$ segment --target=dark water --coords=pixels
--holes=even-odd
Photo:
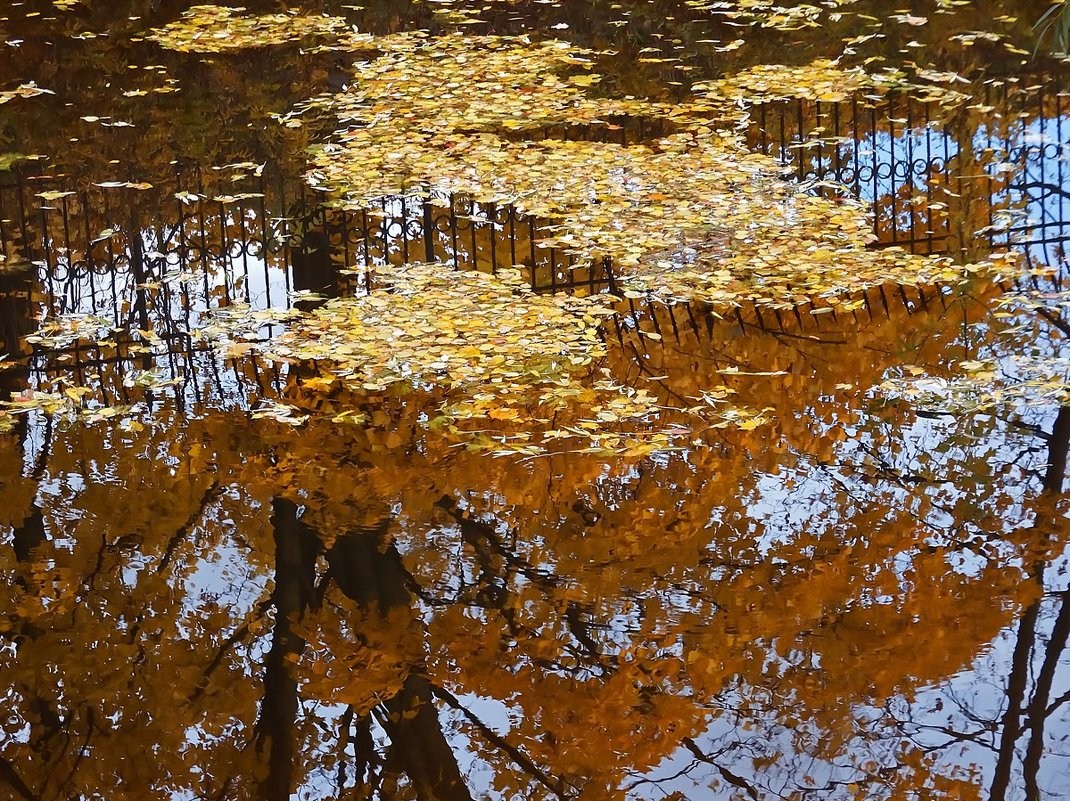
[[[953,113],[899,94],[874,103],[779,103],[762,108],[747,137],[804,182],[837,182],[873,206],[876,243],[971,260],[1003,246],[1027,256],[1020,281],[958,293],[888,286],[851,315],[759,311],[722,319],[695,304],[630,303],[606,334],[612,370],[637,385],[654,375],[665,392],[687,398],[716,383],[775,421],[763,429],[712,431],[700,446],[642,458],[575,453],[504,459],[454,446],[427,429],[427,410],[399,395],[376,405],[371,426],[335,421],[338,411],[367,400],[309,391],[301,371],[199,339],[208,311],[244,302],[264,312],[252,334],[277,332],[269,312],[302,301],[302,290],[334,295],[361,289],[339,266],[448,257],[478,267],[519,261],[542,223],[458,199],[432,221],[391,198],[370,216],[326,212],[302,182],[303,151],[318,132],[279,126],[270,116],[344,81],[345,53],[307,54],[292,45],[214,57],[168,53],[138,35],[177,16],[183,4],[87,1],[66,11],[45,3],[8,3],[0,13],[0,92],[32,81],[56,93],[0,104],[0,151],[48,156],[0,173],[4,265],[0,274],[0,391],[22,404],[47,391],[86,410],[35,404],[0,440],[0,798],[24,799],[529,799],[1054,799],[1070,796],[1070,627],[1065,480],[1070,435],[1062,284],[1070,225],[1070,102],[1057,65],[983,41],[966,45],[952,36],[996,28],[1029,54],[1043,4],[909,5],[929,22],[894,26],[858,48],[896,63],[912,60],[971,76],[974,103]],[[851,15],[808,30],[737,29],[713,12],[671,3],[490,3],[490,30],[557,34],[605,50],[606,92],[672,98],[684,82],[762,63],[836,55],[861,22]],[[903,390],[908,382],[946,396],[962,361],[992,364],[1008,380],[1034,360],[1049,365],[1048,392],[949,408]],[[440,25],[426,5],[397,2],[327,8],[377,32]],[[602,290],[604,275],[568,269],[567,255],[550,251],[532,259],[542,289]],[[302,426],[263,413],[275,401],[313,412]],[[1041,309],[998,302],[1004,290],[1044,298]],[[240,199],[182,201],[175,192],[225,193]],[[853,11],[886,15],[884,4],[857,4]],[[747,46],[721,52],[719,44],[746,35]]]

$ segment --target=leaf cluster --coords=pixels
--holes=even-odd
[[[256,16],[242,15],[246,8],[212,5],[198,5],[190,8],[175,22],[150,32],[147,38],[167,48],[181,52],[220,53],[296,41],[312,36],[324,36],[338,33],[347,28],[346,20],[336,17],[290,13],[267,14]]]

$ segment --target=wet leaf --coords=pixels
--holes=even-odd
[[[184,52],[219,53],[296,41],[312,36],[323,36],[337,33],[348,27],[343,19],[326,16],[305,15],[296,13],[268,14],[256,16],[243,16],[245,8],[210,5],[198,5],[190,8],[176,21],[162,28],[153,30],[147,38],[173,50]]]

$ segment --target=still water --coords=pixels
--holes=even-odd
[[[603,332],[612,374],[675,398],[694,398],[713,387],[769,418],[769,426],[716,429],[685,447],[640,457],[586,452],[493,456],[436,434],[426,405],[398,392],[379,399],[313,388],[314,366],[266,361],[250,346],[283,330],[285,309],[366,289],[351,267],[429,259],[480,269],[522,261],[542,291],[602,292],[607,277],[537,244],[541,222],[456,197],[426,209],[387,197],[372,214],[326,210],[302,179],[305,151],[318,132],[278,123],[295,102],[344,85],[351,55],[284,45],[210,56],[170,52],[142,39],[188,3],[85,0],[81,3],[7,2],[0,11],[0,92],[32,83],[53,92],[0,104],[0,153],[43,156],[0,172],[0,389],[17,411],[0,444],[0,797],[16,799],[698,799],[1053,799],[1070,797],[1070,591],[1065,476],[1070,445],[1070,406],[1064,405],[1070,311],[1062,286],[1070,231],[1070,104],[1061,66],[1031,55],[1044,3],[915,3],[858,48],[863,55],[960,74],[970,102],[951,111],[905,94],[832,103],[804,99],[763,104],[750,117],[747,141],[817,193],[854,195],[872,207],[874,245],[973,260],[1004,247],[1024,256],[1020,278],[1000,286],[883,288],[850,314],[750,308],[720,315],[699,305],[622,301]],[[721,13],[762,3],[591,2],[489,2],[479,31],[563,37],[597,49],[608,93],[674,98],[685,82],[763,64],[830,58],[888,14],[884,3],[830,3],[799,12],[819,23],[763,26]],[[431,3],[310,4],[379,33],[443,26]],[[246,331],[223,349],[200,334],[240,306]],[[633,121],[612,129],[625,138],[652,135]]]

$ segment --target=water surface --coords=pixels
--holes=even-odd
[[[969,44],[952,37],[994,29],[1027,54],[1044,4],[979,2],[949,11],[914,2],[917,17],[856,46],[893,64],[915,59],[967,77],[974,102],[953,112],[902,93],[875,101],[770,103],[753,116],[747,140],[818,192],[854,195],[873,207],[875,244],[972,260],[1004,247],[1026,256],[1020,280],[959,293],[932,287],[885,287],[851,315],[753,309],[722,317],[699,305],[625,302],[605,333],[609,368],[628,381],[680,399],[717,385],[774,422],[757,430],[717,429],[687,448],[640,458],[590,452],[502,458],[457,446],[428,429],[428,408],[399,393],[381,402],[308,388],[315,366],[274,364],[240,347],[223,352],[198,338],[212,311],[242,303],[265,312],[249,338],[269,338],[282,329],[266,312],[367,289],[347,268],[432,258],[448,269],[526,263],[542,291],[604,291],[604,274],[570,270],[567,254],[534,248],[542,223],[456,197],[429,225],[424,210],[387,197],[371,216],[327,210],[303,181],[305,147],[321,132],[277,124],[296,101],[340,88],[350,56],[289,45],[210,57],[173,53],[140,39],[145,30],[176,18],[181,2],[86,2],[63,11],[46,2],[12,3],[0,14],[0,91],[32,81],[56,93],[0,105],[0,151],[47,156],[0,173],[0,391],[20,402],[46,390],[79,404],[83,415],[37,406],[0,437],[0,778],[4,797],[27,799],[464,799],[486,798],[771,799],[1054,799],[1070,796],[1070,628],[1065,487],[1070,415],[1059,394],[950,408],[902,388],[920,385],[945,396],[964,362],[997,366],[1003,376],[1063,357],[1070,323],[1060,302],[1070,221],[1070,104],[1057,67],[982,38]],[[816,29],[740,28],[703,3],[490,3],[483,31],[562,36],[599,49],[606,93],[674,99],[693,79],[840,53],[864,14],[888,15],[883,3],[854,3]],[[322,4],[377,33],[443,25],[424,3]],[[998,302],[1005,291],[1045,298],[1041,309]],[[311,414],[301,426],[276,411],[276,402]],[[337,420],[345,408],[368,411],[369,425]]]

